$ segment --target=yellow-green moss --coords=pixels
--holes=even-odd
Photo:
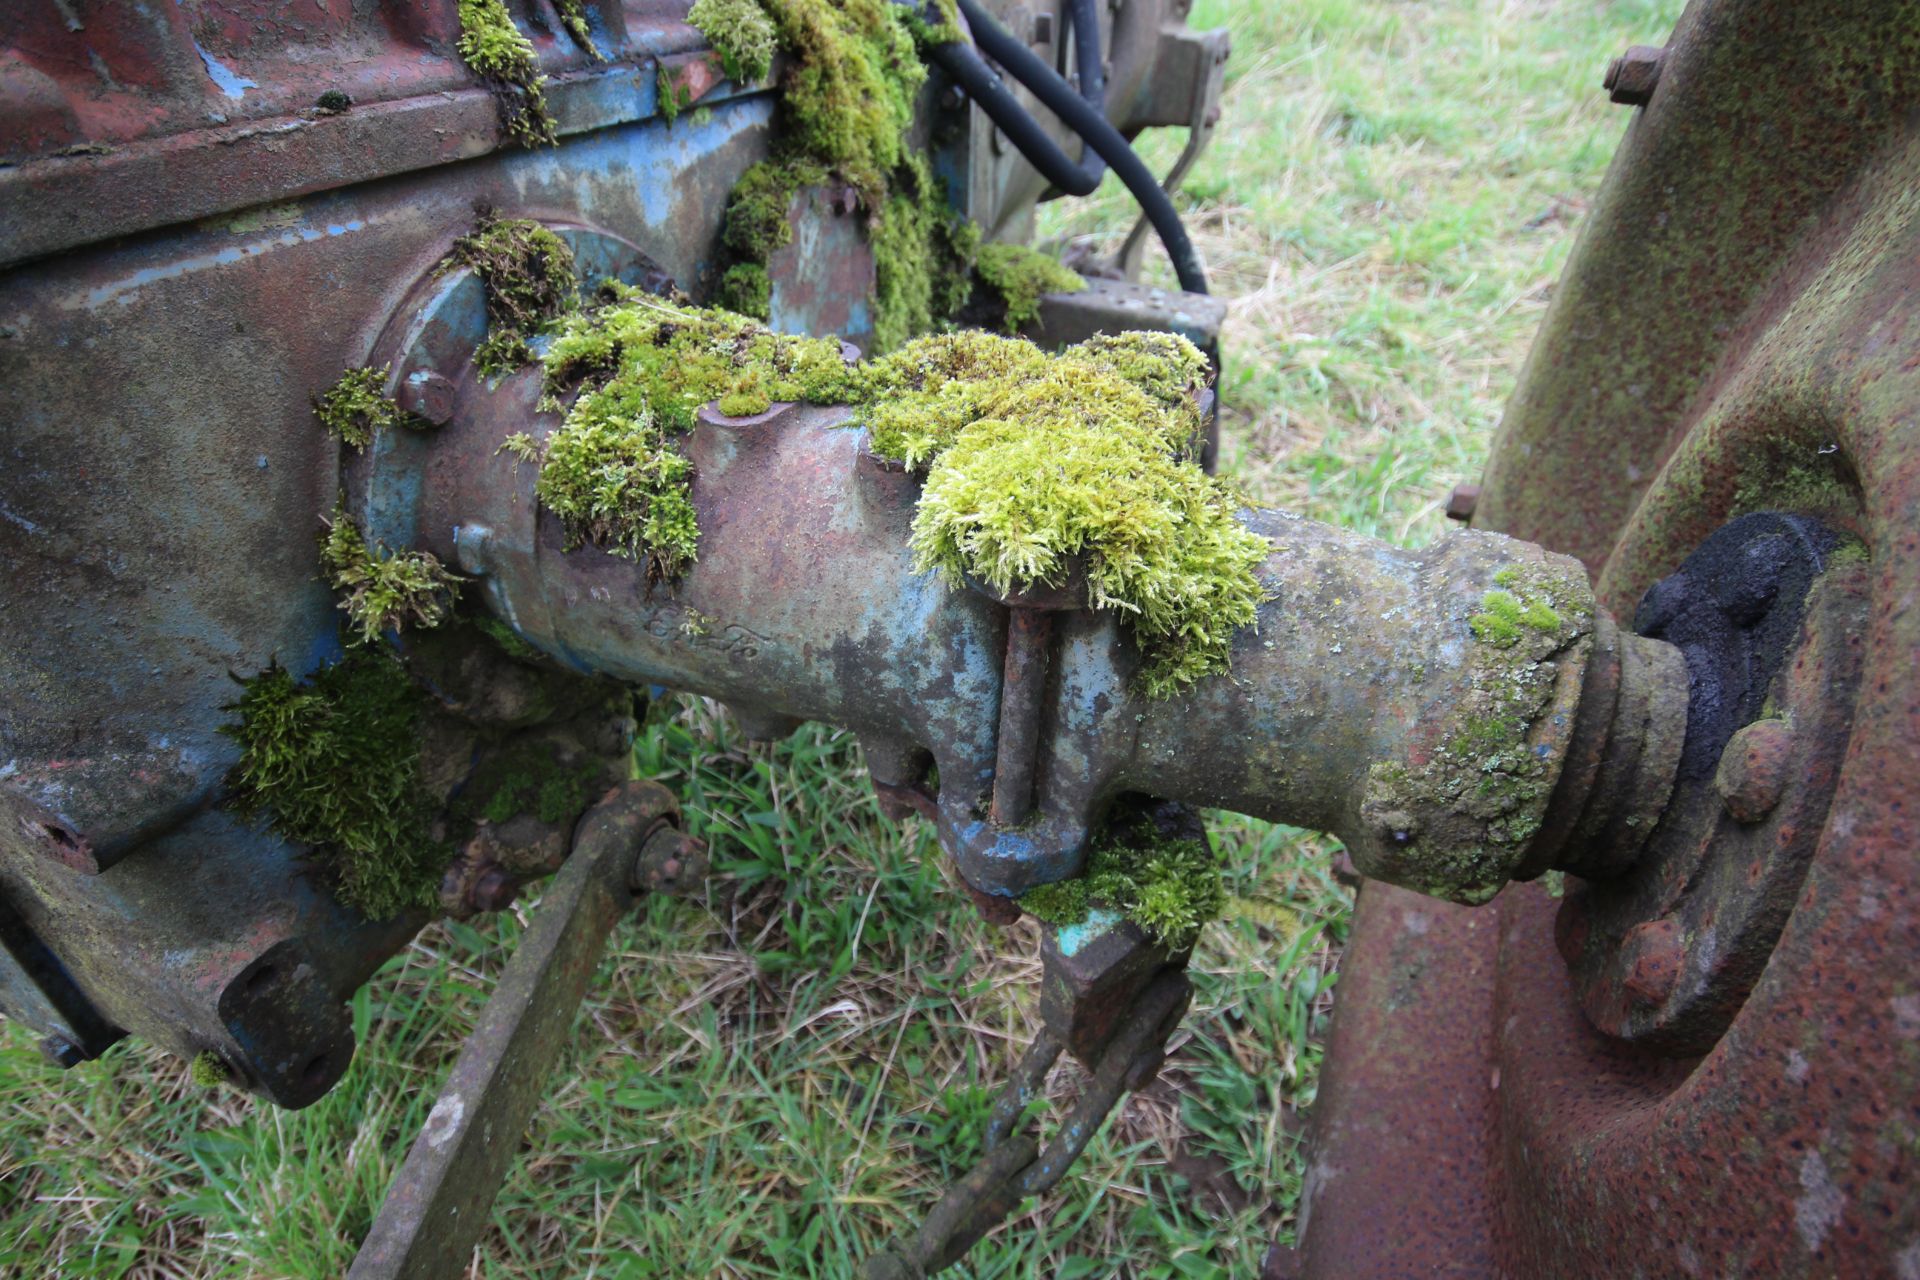
[[[545,79],[540,73],[532,44],[514,25],[503,0],[457,0],[461,32],[457,42],[458,52],[468,67],[488,83],[500,108],[502,121],[510,136],[525,146],[556,143],[555,123],[544,99]]]
[[[970,272],[980,241],[979,229],[954,211],[921,155],[907,154],[895,171],[889,193],[868,227],[875,266],[873,351],[887,353],[951,317],[967,303],[972,288]]]
[[[1478,640],[1501,647],[1509,647],[1517,643],[1524,633],[1523,628],[1546,633],[1557,631],[1563,621],[1559,613],[1543,599],[1536,597],[1524,599],[1507,590],[1496,589],[1486,592],[1481,601],[1482,611],[1469,618],[1470,629]]]
[[[1004,328],[1011,333],[1039,318],[1039,299],[1047,293],[1070,293],[1082,291],[1087,287],[1084,278],[1052,257],[1022,245],[1001,243],[980,245],[975,265],[980,278],[998,297],[1004,306]]]
[[[446,619],[457,597],[461,578],[447,570],[431,553],[420,551],[391,552],[383,543],[369,549],[359,529],[340,507],[336,509],[321,542],[321,560],[327,582],[340,597],[339,606],[347,614],[354,640],[369,645],[387,631],[396,631],[407,625],[432,628]]]
[[[1175,952],[1192,946],[1203,926],[1218,917],[1227,902],[1217,858],[1204,840],[1173,840],[1157,837],[1148,823],[1125,838],[1104,837],[1090,851],[1081,877],[1038,887],[1019,897],[1022,910],[1057,927],[1082,923],[1095,903],[1108,905],[1139,925],[1152,938]]]
[[[202,1051],[193,1057],[189,1066],[189,1075],[192,1082],[201,1088],[215,1088],[229,1083],[230,1073],[217,1054],[210,1051]]]
[[[1148,696],[1167,697],[1198,678],[1226,670],[1233,633],[1254,622],[1264,593],[1254,574],[1270,547],[1234,518],[1241,501],[1229,486],[1204,474],[1190,456],[1199,419],[1190,404],[1170,405],[1154,393],[1167,384],[1159,373],[1143,382],[1120,375],[1109,350],[1084,360],[1076,347],[1050,357],[1028,343],[978,332],[921,338],[861,371],[861,398],[874,452],[927,472],[911,535],[918,564],[957,584],[970,575],[1004,592],[1017,584],[1055,584],[1083,564],[1091,605],[1122,613],[1144,655],[1138,682]]]
[[[700,405],[719,399],[735,410],[762,411],[774,400],[844,400],[850,381],[836,341],[776,335],[744,317],[723,311],[683,307],[616,284],[606,305],[566,318],[544,357],[550,397],[580,388],[561,426],[547,440],[536,490],[541,502],[561,518],[573,547],[590,542],[618,554],[645,560],[654,579],[672,580],[697,556],[698,533],[689,490],[693,470],[672,439],[693,426]]]
[[[252,680],[241,681],[241,697],[227,708],[238,721],[221,729],[241,745],[241,757],[227,777],[233,804],[243,815],[269,814],[272,828],[284,838],[310,846],[310,859],[342,901],[374,919],[388,918],[409,907],[431,907],[451,851],[432,837],[432,806],[418,785],[420,738],[417,725],[423,698],[390,652],[376,648],[358,648],[302,685],[276,662]]]
[[[756,0],[696,0],[687,14],[688,23],[705,34],[720,59],[722,68],[730,79],[743,86],[754,84],[766,78],[770,71],[778,40],[775,24]]]
[[[555,0],[555,6],[563,25],[575,41],[595,60],[605,59],[592,40],[590,26],[586,17],[583,0]]]
[[[390,366],[364,367],[347,370],[335,384],[312,398],[313,412],[323,428],[346,444],[363,451],[379,431],[399,426],[422,429],[431,425],[404,410],[384,392]]]
[[[874,254],[873,349],[885,352],[953,315],[967,302],[978,232],[953,210],[922,156],[907,146],[915,97],[926,75],[910,30],[928,25],[889,0],[701,0],[717,9],[712,21],[702,24],[725,62],[730,55],[718,32],[751,25],[750,11],[769,20],[775,47],[792,58],[783,78],[775,156],[745,173],[729,201],[724,238],[731,261],[717,298],[722,304],[764,319],[768,293],[759,286],[771,255],[792,240],[787,216],[795,195],[805,188],[842,182],[856,193]],[[724,23],[717,13],[723,4],[730,14]]]
[[[731,266],[723,276],[715,299],[719,306],[760,321],[768,320],[770,314],[771,286],[770,276],[765,266],[758,263],[742,262]]]
[[[524,462],[539,462],[541,454],[540,446],[528,432],[522,431],[508,435],[496,450],[496,454],[505,452]]]

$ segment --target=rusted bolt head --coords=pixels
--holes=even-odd
[[[636,862],[631,884],[635,892],[681,896],[695,890],[705,881],[709,865],[705,842],[671,827],[662,827],[648,838]]]
[[[1135,923],[1116,917],[1103,926],[1093,920],[1066,933],[1050,926],[1042,930],[1042,961],[1041,1014],[1046,1023],[1062,1035],[1070,1054],[1087,1064],[1095,1061],[1139,996],[1173,958],[1163,948],[1152,942]]]
[[[402,379],[395,398],[396,402],[403,410],[437,426],[446,424],[453,416],[455,387],[447,377],[430,370],[418,370]]]
[[[474,882],[469,892],[468,901],[474,910],[489,912],[503,910],[517,898],[520,886],[516,878],[503,867],[493,866],[481,872]]]
[[[1624,986],[1629,994],[1644,1005],[1657,1006],[1666,1003],[1677,982],[1684,956],[1679,922],[1670,917],[1633,926],[1622,940],[1621,954],[1625,967]]]
[[[1613,103],[1640,106],[1649,102],[1662,72],[1666,50],[1660,47],[1635,45],[1611,62],[1603,83]]]
[[[1471,520],[1476,509],[1481,492],[1481,485],[1472,483],[1462,483],[1454,487],[1446,503],[1445,514],[1448,519],[1464,522]]]
[[[1794,765],[1794,733],[1787,721],[1769,718],[1752,722],[1735,733],[1722,753],[1713,782],[1729,815],[1741,823],[1753,823],[1761,820],[1777,806]]]

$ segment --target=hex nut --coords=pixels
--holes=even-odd
[[[1481,493],[1481,485],[1472,483],[1463,483],[1455,486],[1446,503],[1445,514],[1448,519],[1463,522],[1470,521],[1476,509]]]
[[[1617,104],[1641,106],[1649,102],[1662,72],[1666,51],[1663,47],[1635,45],[1611,62],[1604,80],[1604,86],[1609,92],[1611,101]]]
[[[403,410],[435,426],[445,425],[453,416],[455,393],[454,384],[442,374],[431,370],[418,370],[402,378],[396,392],[395,401]]]

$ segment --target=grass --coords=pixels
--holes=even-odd
[[[1037,971],[1030,929],[985,927],[947,876],[927,828],[881,818],[848,737],[811,725],[777,747],[749,746],[711,704],[688,698],[660,705],[636,763],[676,789],[739,891],[724,908],[656,901],[626,923],[469,1273],[477,1277],[850,1277],[857,1255],[920,1213],[970,1158],[990,1096],[1031,1031]],[[1632,42],[1659,42],[1678,12],[1673,0],[1607,4],[1199,0],[1195,22],[1231,25],[1236,49],[1219,137],[1181,196],[1219,293],[1234,299],[1226,347],[1226,464],[1260,498],[1409,543],[1437,535],[1446,491],[1479,470],[1495,420],[1574,232],[1628,116],[1596,90],[1607,56]],[[493,923],[434,926],[355,998],[360,1055],[340,1088],[295,1115],[190,1083],[188,1065],[131,1044],[66,1074],[44,1065],[21,1027],[0,1038],[0,1277],[315,1277],[341,1274],[526,918],[520,908]],[[1290,1237],[1302,1163],[1297,1141],[1310,1106],[1349,898],[1328,874],[1329,840],[1224,816],[1215,823],[1234,903],[1195,954],[1198,995],[1162,1083],[1129,1102],[1058,1191],[995,1234],[956,1275],[975,1277],[1252,1277],[1269,1240]],[[1110,252],[1131,219],[1113,183],[1093,198],[1047,207],[1045,236]],[[1152,136],[1145,149],[1163,167],[1178,144]],[[1052,1092],[1071,1094],[1077,1069],[1060,1068]]]

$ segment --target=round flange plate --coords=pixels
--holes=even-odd
[[[1619,879],[1570,883],[1558,920],[1558,940],[1585,1012],[1606,1033],[1677,1055],[1704,1053],[1728,1027],[1767,961],[1796,898],[1820,835],[1849,737],[1869,609],[1867,564],[1853,543],[1806,517],[1758,512],[1716,531],[1674,574],[1651,587],[1635,616],[1636,630],[1678,645],[1687,661],[1690,687],[1687,737],[1672,797],[1638,861]]]

